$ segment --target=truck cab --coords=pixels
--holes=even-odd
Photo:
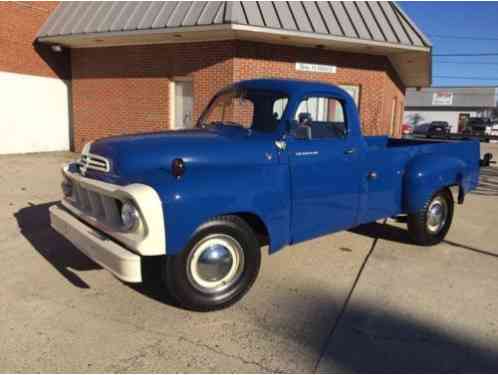
[[[407,215],[408,231],[414,242],[424,247],[443,241],[452,223],[454,200],[450,188],[458,190],[458,203],[463,203],[465,195],[477,186],[480,162],[479,143],[474,141],[440,141],[395,139],[384,136],[363,137],[357,107],[350,95],[338,87],[324,83],[290,80],[260,79],[240,82],[225,88],[215,95],[199,118],[195,129],[115,137],[98,140],[86,145],[79,160],[63,167],[63,200],[51,209],[52,226],[98,263],[126,282],[142,282],[147,273],[142,264],[145,257],[152,257],[162,264],[164,289],[183,306],[197,310],[219,309],[234,303],[248,291],[256,279],[261,263],[261,248],[265,246],[273,253],[289,245],[392,216]]]

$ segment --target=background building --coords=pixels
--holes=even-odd
[[[0,2],[0,147],[0,154],[8,153],[63,150],[70,147],[69,94],[69,69],[68,52],[55,56],[49,47],[41,45],[34,46],[33,42],[40,27],[56,7],[58,3],[50,2]]]
[[[221,88],[237,80],[266,77],[291,78],[323,81],[340,85],[350,92],[358,104],[364,131],[368,134],[384,134],[399,135],[404,105],[404,93],[407,86],[423,87],[430,85],[431,61],[431,44],[395,3],[379,2],[87,2],[63,2],[53,11],[37,34],[29,32],[25,42],[36,40],[35,48],[50,51],[43,58],[63,81],[68,91],[68,130],[72,148],[78,151],[87,141],[110,135],[184,128],[192,126],[212,95]],[[48,122],[30,121],[23,126],[45,129],[45,138],[52,137]],[[12,21],[20,34],[24,18]],[[64,61],[70,61],[70,77],[64,75]],[[53,59],[61,62],[62,68],[54,68]],[[0,140],[0,153],[5,149]],[[47,107],[46,114],[54,112]]]
[[[406,93],[406,104],[404,117],[404,121],[413,125],[435,121],[446,121],[450,124],[452,132],[462,131],[467,119],[471,117],[491,117],[497,105],[497,87],[433,87],[419,90],[413,89],[408,89]]]

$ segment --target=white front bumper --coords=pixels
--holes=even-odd
[[[78,191],[87,197],[87,204],[82,206],[81,201],[74,197],[62,199],[61,204],[71,213],[92,227],[97,228],[142,256],[166,255],[166,241],[164,219],[161,199],[155,190],[147,185],[136,183],[124,186],[116,185],[101,181],[84,177],[77,173],[70,173],[66,164],[62,171],[65,177],[72,182],[74,192]],[[136,231],[128,232],[122,230],[120,215],[116,207],[112,211],[109,204],[104,204],[103,199],[109,200],[132,201],[138,209],[141,215],[143,225]],[[94,199],[89,199],[88,193],[92,193]],[[97,207],[101,206],[100,211]]]
[[[67,239],[81,251],[94,261],[112,273],[121,280],[132,283],[137,283],[142,282],[141,261],[141,257],[133,253],[117,243],[107,236],[96,231],[92,227],[81,222],[64,209],[53,205],[50,209],[50,214],[51,226],[59,233]]]

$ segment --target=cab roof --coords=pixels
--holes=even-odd
[[[289,96],[299,94],[297,95],[302,95],[308,92],[328,92],[343,95],[347,92],[335,85],[317,81],[300,80],[290,79],[283,79],[267,78],[265,79],[256,79],[240,81],[229,86],[225,89],[236,88],[240,88],[260,90],[278,91],[286,94]]]

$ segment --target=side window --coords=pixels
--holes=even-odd
[[[346,133],[347,126],[345,117],[343,104],[337,99],[325,97],[308,97],[301,102],[295,115],[295,119],[298,123],[298,126],[310,126],[312,138],[342,138]]]
[[[288,99],[284,97],[285,98],[278,98],[278,99],[274,101],[273,108],[273,117],[278,120],[280,120],[283,114],[288,102]]]

